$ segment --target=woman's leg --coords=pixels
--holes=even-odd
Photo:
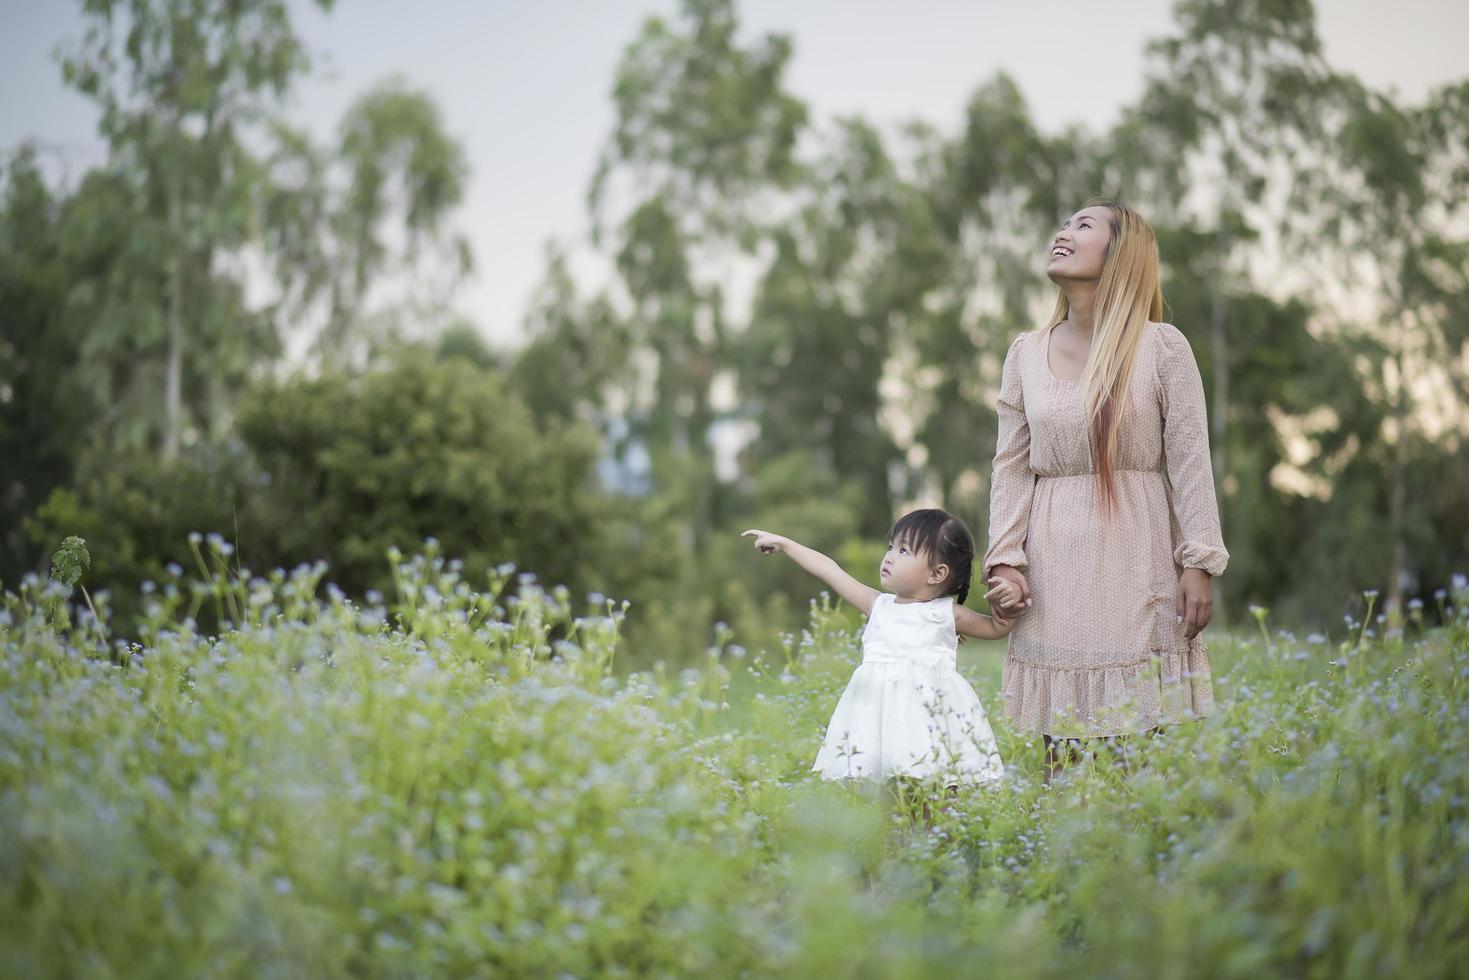
[[[1096,740],[1104,744],[1111,754],[1115,763],[1126,771],[1130,771],[1132,767],[1132,762],[1137,753],[1135,743],[1136,735],[1128,733],[1115,736],[1100,737]],[[1155,726],[1139,734],[1152,738],[1162,732],[1162,726]]]
[[[1131,736],[1127,734],[1105,737],[1099,740],[1104,744],[1112,758],[1114,765],[1126,771],[1128,767],[1129,749],[1129,740]]]
[[[1149,729],[1144,733],[1150,741],[1163,733],[1163,726],[1160,724]],[[1143,768],[1147,766],[1147,760],[1145,756],[1138,764],[1139,768]]]
[[[1080,738],[1053,738],[1050,734],[1043,734],[1046,751],[1046,766],[1044,780],[1048,785],[1066,764],[1077,761],[1081,758]]]
[[[1048,734],[1043,734],[1046,752],[1045,782],[1049,784],[1065,765],[1079,761],[1087,755],[1096,756],[1096,751],[1090,743],[1100,742],[1107,747],[1117,763],[1127,769],[1130,755],[1129,735],[1097,737],[1092,739],[1070,738],[1055,738]],[[1158,725],[1142,733],[1151,738],[1162,733],[1164,726]]]

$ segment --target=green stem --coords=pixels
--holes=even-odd
[[[1376,595],[1367,595],[1368,605],[1359,633],[1355,649],[1360,649],[1370,622],[1375,604]]]

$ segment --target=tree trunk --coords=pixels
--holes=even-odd
[[[168,222],[171,254],[169,265],[169,294],[167,315],[168,333],[168,345],[165,390],[165,419],[163,459],[167,462],[177,458],[180,443],[182,350],[183,343],[182,304],[184,244],[182,238],[180,217],[181,177],[181,162],[176,159],[169,162],[171,170],[169,179]]]
[[[1222,274],[1217,283],[1211,306],[1211,351],[1213,392],[1211,426],[1211,460],[1220,511],[1227,510],[1228,499],[1223,490],[1227,472],[1226,448],[1228,397],[1228,355],[1226,298],[1223,291],[1225,279]],[[1211,581],[1214,617],[1223,622],[1227,619],[1223,583],[1216,579]],[[1228,247],[1227,237],[1221,230],[1220,239],[1220,261],[1222,267]]]
[[[1399,323],[1397,349],[1393,357],[1397,370],[1397,387],[1393,415],[1396,421],[1396,432],[1390,489],[1389,514],[1389,533],[1391,544],[1391,553],[1385,603],[1382,611],[1388,616],[1387,626],[1399,625],[1403,605],[1402,584],[1407,563],[1407,551],[1405,539],[1405,487],[1407,403],[1406,380],[1404,370],[1403,339],[1404,327]]]

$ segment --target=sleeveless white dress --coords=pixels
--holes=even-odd
[[[876,598],[862,635],[863,657],[838,702],[812,769],[824,779],[884,778],[895,775],[944,778],[946,785],[983,783],[1001,778],[1003,767],[989,722],[974,689],[957,670],[957,636],[952,595],[925,602],[897,603],[894,594],[882,593]]]

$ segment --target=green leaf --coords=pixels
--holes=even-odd
[[[51,562],[51,578],[69,586],[75,586],[79,580],[83,571],[90,567],[91,559],[84,540],[76,536],[69,536],[63,542],[61,548],[53,554]]]

